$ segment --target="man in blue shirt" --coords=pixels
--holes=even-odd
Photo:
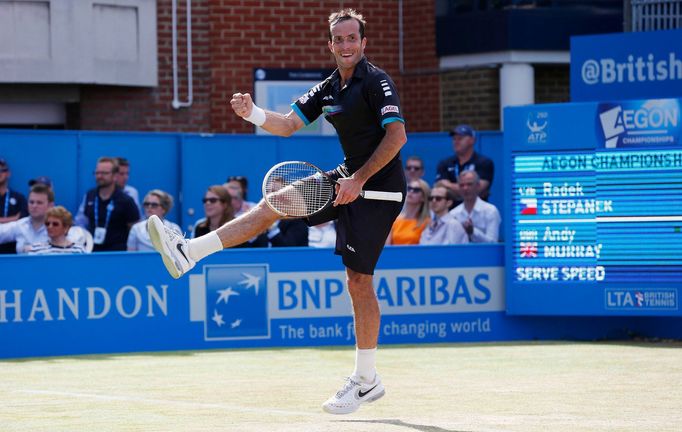
[[[480,179],[480,187],[479,196],[486,201],[494,175],[494,165],[491,159],[474,151],[474,144],[476,140],[476,132],[470,125],[459,125],[450,131],[454,151],[455,155],[440,161],[437,167],[436,184],[447,188],[453,192],[455,197],[453,207],[462,203],[462,197],[459,188],[458,182],[459,176],[462,172],[472,170],[477,172]]]

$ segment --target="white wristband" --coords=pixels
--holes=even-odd
[[[266,115],[264,110],[255,104],[253,104],[252,112],[248,117],[244,117],[245,120],[250,122],[259,127],[265,123],[266,119]]]

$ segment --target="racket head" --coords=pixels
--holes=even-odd
[[[276,164],[268,171],[263,179],[262,192],[265,203],[275,212],[283,217],[300,218],[310,216],[322,210],[330,204],[334,196],[335,184],[324,171],[310,163],[302,161],[287,161]]]

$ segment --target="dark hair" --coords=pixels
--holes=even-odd
[[[47,196],[49,204],[54,202],[54,193],[52,189],[46,185],[41,183],[37,183],[32,186],[29,193],[41,194],[45,194]]]
[[[361,14],[350,8],[346,8],[334,13],[330,14],[329,19],[329,41],[333,41],[332,40],[331,28],[340,22],[347,21],[345,20],[355,19],[359,24],[360,39],[364,39],[365,26],[366,22]]]
[[[117,162],[119,167],[122,166],[130,166],[130,163],[128,159],[123,157],[117,157],[115,158]]]
[[[246,200],[248,185],[248,181],[247,177],[243,176],[229,176],[227,179],[227,183],[234,181],[238,182],[240,184],[242,191],[242,199]]]

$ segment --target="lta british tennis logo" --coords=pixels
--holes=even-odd
[[[269,337],[269,322],[267,292],[267,265],[210,265],[204,267],[205,299],[205,340],[223,340],[249,338]]]

